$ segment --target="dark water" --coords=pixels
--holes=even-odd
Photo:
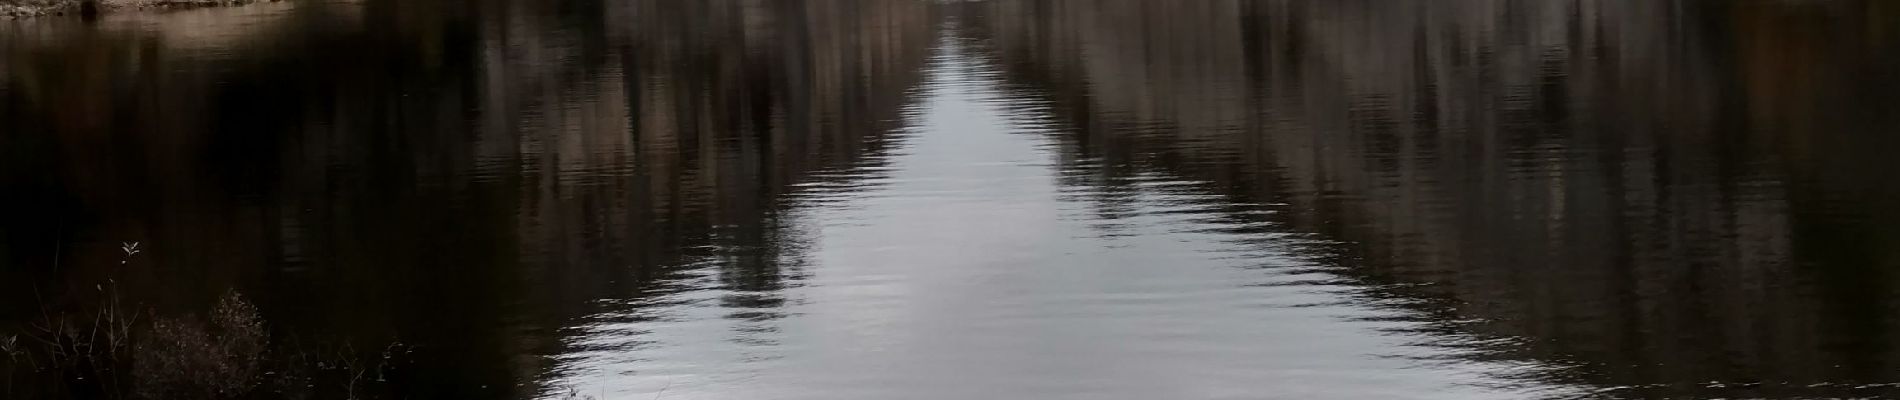
[[[402,350],[401,366],[357,395],[374,398],[539,398],[578,392],[600,398],[730,399],[1774,398],[1900,396],[1900,100],[1900,7],[1882,1],[1090,1],[419,1],[295,2],[150,15],[114,15],[94,25],[54,18],[0,24],[0,329],[27,331],[42,310],[84,306],[109,281],[154,314],[199,311],[230,289],[258,303],[281,355],[313,343]],[[127,258],[119,247],[130,240],[145,250]]]

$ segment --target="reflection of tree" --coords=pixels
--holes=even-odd
[[[1865,294],[1892,290],[1879,231],[1840,223],[1861,218],[1888,219],[1881,207],[1821,197],[1892,199],[1890,179],[1852,171],[1881,169],[1877,149],[1891,149],[1875,105],[1883,103],[1885,57],[1893,37],[1859,14],[1880,11],[1877,2],[1803,3],[1558,3],[1470,1],[1419,3],[1230,1],[1216,0],[1159,3],[1022,0],[960,6],[1013,80],[1049,97],[1075,132],[1066,136],[1081,163],[1102,159],[1203,179],[1235,196],[1292,203],[1287,223],[1347,240],[1358,271],[1373,279],[1422,284],[1414,294],[1454,300],[1460,318],[1484,321],[1471,329],[1533,339],[1518,356],[1585,363],[1586,382],[1638,386],[1639,393],[1757,394],[1843,390],[1855,383],[1892,381],[1891,301]],[[1689,392],[1706,382],[1791,382],[1793,386],[1736,387]],[[1805,244],[1808,238],[1856,236],[1860,241]],[[1849,214],[1853,217],[1805,215],[1806,209]]]
[[[397,340],[417,346],[416,386],[395,389],[414,398],[467,398],[531,394],[506,383],[535,381],[555,346],[556,330],[593,310],[596,298],[637,297],[678,284],[678,271],[711,259],[735,319],[769,318],[803,241],[776,216],[780,196],[823,169],[851,166],[879,150],[923,64],[934,33],[929,3],[864,0],[827,2],[727,1],[695,2],[379,2],[265,21],[279,28],[253,42],[211,46],[240,55],[228,57],[178,49],[209,45],[199,39],[71,32],[44,35],[41,45],[0,38],[1,152],[0,188],[17,223],[0,224],[0,282],[88,288],[116,255],[98,243],[137,238],[155,247],[138,280],[144,296],[166,309],[199,309],[228,287],[239,287],[260,303],[270,324],[282,335],[333,336],[365,343]],[[0,329],[30,312],[32,291],[6,289]],[[56,249],[64,269],[48,270]]]

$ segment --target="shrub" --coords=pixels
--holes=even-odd
[[[224,296],[207,317],[189,316],[155,318],[146,333],[140,337],[133,349],[134,359],[132,373],[137,393],[146,398],[182,398],[225,399],[242,397],[256,386],[268,344],[268,334],[256,308],[234,292]]]

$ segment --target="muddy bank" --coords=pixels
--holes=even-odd
[[[0,0],[0,17],[17,19],[27,17],[81,15],[84,10],[84,1],[78,0]],[[99,13],[121,12],[129,10],[158,10],[242,5],[263,2],[268,0],[102,0],[95,3]]]

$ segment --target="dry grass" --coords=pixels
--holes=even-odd
[[[79,316],[42,310],[41,320],[33,322],[25,333],[7,336],[5,347],[11,369],[24,364],[55,379],[93,382],[88,393],[91,397],[110,398],[124,398],[129,384],[124,377],[132,358],[131,345],[141,313],[126,311],[119,299],[117,281],[109,281],[96,287],[102,300],[97,309]],[[10,379],[6,390],[11,394],[13,383]]]
[[[177,9],[242,5],[276,0],[98,0],[99,8],[107,12],[121,12],[127,10]],[[55,16],[76,14],[84,0],[0,0],[0,17],[19,18],[41,16]]]
[[[241,397],[256,387],[258,377],[263,368],[265,352],[268,347],[268,334],[256,308],[234,292],[223,297],[209,315],[204,317],[194,316],[158,318],[153,321],[148,332],[139,339],[133,350],[135,358],[132,371],[137,394],[146,398],[182,398],[221,399]]]
[[[163,313],[121,298],[118,280],[110,276],[87,291],[62,293],[63,301],[48,302],[34,286],[33,294],[40,307],[36,320],[13,326],[0,326],[0,399],[25,398],[66,399],[156,399],[323,398],[327,399],[406,398],[395,392],[403,379],[398,369],[409,362],[410,348],[391,338],[384,340],[364,338],[302,342],[295,335],[275,346],[260,310],[235,291],[226,292],[206,311],[181,314]],[[126,242],[121,266],[141,252],[136,242]],[[361,343],[380,344],[358,350]],[[81,301],[96,295],[96,301]]]
[[[223,297],[207,316],[160,317],[141,324],[139,314],[124,312],[115,290],[101,285],[100,290],[107,300],[87,319],[47,315],[24,335],[10,334],[0,338],[0,361],[7,365],[5,388],[6,397],[25,394],[15,392],[14,377],[25,376],[56,382],[85,383],[75,386],[38,387],[47,397],[98,398],[116,399],[133,398],[167,399],[178,398],[211,399],[239,398],[255,388],[264,367],[269,335],[256,308],[234,292]]]
[[[121,298],[118,280],[109,277],[92,288],[97,301],[76,301],[89,293],[66,293],[67,301],[49,302],[34,287],[34,296],[40,307],[37,321],[0,328],[0,399],[23,398],[74,399],[231,399],[253,397],[280,398],[400,398],[376,395],[390,393],[389,373],[405,362],[408,348],[391,339],[382,346],[361,351],[350,341],[303,343],[292,337],[287,346],[274,346],[260,310],[235,291],[224,293],[208,311],[185,314],[162,314]],[[141,252],[136,242],[126,242],[121,266]]]

